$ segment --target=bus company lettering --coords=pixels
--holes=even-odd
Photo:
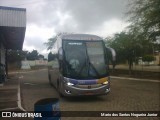
[[[67,43],[70,45],[82,45],[82,43]]]

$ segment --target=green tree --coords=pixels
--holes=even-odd
[[[25,59],[27,54],[27,51],[15,50],[8,50],[7,54],[8,60],[9,63],[13,63],[18,62],[16,63],[20,62],[20,61]]]
[[[150,61],[151,62],[155,60],[155,57],[152,55],[146,55],[142,57],[142,61],[147,62],[148,62],[148,66]]]
[[[56,55],[51,53],[51,51],[48,55],[48,62],[49,62],[55,59]]]
[[[39,54],[38,57],[38,59],[43,59],[44,61],[44,56],[41,54]]]
[[[27,55],[27,59],[30,60],[38,60],[39,56],[38,57],[39,54],[37,50],[33,50],[33,51],[28,53]]]
[[[129,9],[130,7],[128,14],[130,18],[129,21],[131,22],[130,29],[131,31],[135,31],[136,29],[141,36],[145,37],[149,40],[152,41],[156,41],[156,37],[159,36],[160,36],[160,0],[132,0],[129,5]]]
[[[52,49],[54,45],[57,40],[58,37],[62,35],[69,34],[67,33],[61,33],[61,32],[57,34],[51,38],[49,38],[47,42],[44,43],[44,44],[47,48],[47,50],[51,50]]]
[[[105,40],[107,46],[114,48],[116,52],[117,63],[123,63],[127,61],[128,61],[129,67],[129,71],[131,71],[133,63],[138,56],[141,56],[142,52],[141,54],[142,45],[134,39],[134,35],[130,33],[124,32],[120,32],[122,33],[118,33],[113,36],[115,37],[110,38],[106,38],[106,42]]]

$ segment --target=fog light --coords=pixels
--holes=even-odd
[[[67,83],[68,86],[73,86],[75,84],[68,82]]]
[[[106,92],[109,92],[110,90],[110,88],[106,89]]]
[[[108,84],[108,81],[106,81],[102,83],[105,85]]]
[[[68,94],[71,94],[71,91],[67,90],[64,91]]]

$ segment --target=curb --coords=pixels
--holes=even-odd
[[[21,102],[22,104],[21,99],[21,92],[20,83],[20,79],[18,77],[18,84],[19,82],[18,87],[17,95],[18,101],[17,102],[18,108],[22,111],[26,113],[28,113],[27,110],[26,110],[23,108]],[[35,118],[33,117],[28,117],[31,118]]]
[[[160,83],[160,80],[158,80],[146,79],[134,78],[122,77],[110,76],[111,78],[118,79],[128,80],[137,81],[149,82],[153,82]]]
[[[26,112],[26,111],[21,105],[21,101],[20,88],[20,81],[18,77],[17,93],[17,107],[9,108],[0,109],[0,111],[7,111],[20,109],[21,111]]]
[[[17,97],[18,99],[17,104],[19,109],[25,112],[27,112],[22,106],[21,102],[21,98],[20,85],[20,80],[18,78],[18,84],[19,82],[18,86]]]
[[[23,112],[28,113],[22,106],[21,97],[21,91],[20,84],[20,80],[21,79],[17,78],[18,82],[17,89],[17,103],[16,107],[10,108],[8,108],[0,109],[0,111],[18,111],[16,110],[20,111],[19,110]],[[35,117],[28,117],[29,119],[33,119]]]

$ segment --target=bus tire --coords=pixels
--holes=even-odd
[[[58,80],[57,84],[58,83],[57,87],[58,87],[59,96],[63,98],[64,96],[61,92],[61,85]]]
[[[49,73],[48,75],[49,83],[52,87],[53,85],[51,81],[51,77]]]

